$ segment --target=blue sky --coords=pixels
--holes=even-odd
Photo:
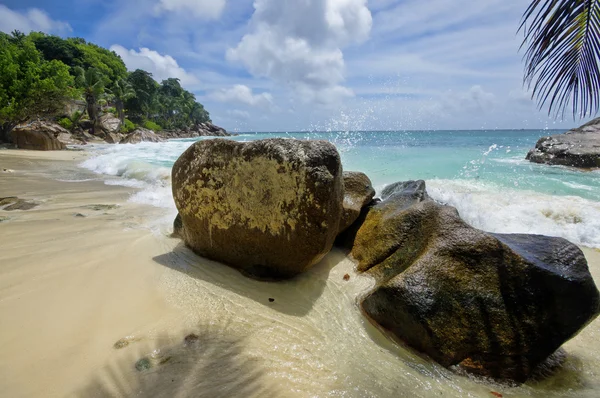
[[[142,68],[152,72],[157,80],[175,76],[206,106],[215,122],[230,130],[287,131],[309,129],[334,130],[549,128],[566,128],[581,124],[579,120],[555,121],[537,108],[522,85],[523,67],[517,31],[527,0],[159,0],[0,0],[0,31],[42,31],[63,36],[78,36],[113,50],[120,55],[130,69]]]

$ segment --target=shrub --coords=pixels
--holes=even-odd
[[[73,122],[68,118],[66,117],[59,120],[58,123],[60,126],[68,130],[72,130],[73,126]]]
[[[143,126],[145,128],[156,132],[162,130],[162,127],[159,125],[151,121],[146,121]]]
[[[125,119],[123,124],[121,127],[121,132],[126,134],[132,131],[136,128],[136,125],[128,119]]]
[[[110,108],[106,109],[106,112],[109,113],[114,114],[112,115],[118,116],[117,113],[117,111],[115,107],[108,107]]]

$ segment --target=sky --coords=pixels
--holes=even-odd
[[[564,129],[580,125],[583,121],[570,118],[559,120],[549,117],[546,109],[539,109],[523,83],[522,35],[517,32],[528,0],[107,0],[0,0],[0,31],[40,31],[65,37],[80,37],[112,50],[120,55],[130,70],[145,69],[158,81],[174,76],[205,105],[215,123],[232,131],[501,129],[539,128]]]

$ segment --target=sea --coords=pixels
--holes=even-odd
[[[422,179],[426,181],[428,193],[436,201],[456,207],[464,220],[474,227],[490,232],[539,234],[561,237],[579,245],[600,249],[600,170],[578,170],[573,168],[535,164],[524,159],[540,137],[564,132],[552,130],[448,130],[444,131],[358,131],[242,133],[229,139],[244,142],[275,137],[302,140],[327,140],[334,144],[340,153],[344,170],[365,172],[378,192],[393,182]],[[177,139],[161,143],[143,143],[135,145],[88,145],[84,147],[90,156],[80,166],[103,176],[107,184],[122,185],[140,188],[129,200],[165,209],[166,218],[155,221],[166,228],[176,212],[171,191],[171,168],[179,156],[196,141],[209,138]]]

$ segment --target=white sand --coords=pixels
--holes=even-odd
[[[566,367],[551,379],[514,388],[496,386],[460,377],[389,342],[360,315],[355,298],[373,282],[353,273],[353,264],[335,250],[317,267],[294,281],[273,284],[249,280],[228,267],[199,258],[181,246],[179,241],[147,228],[148,221],[165,216],[159,209],[126,202],[134,189],[104,185],[102,181],[62,182],[50,178],[96,178],[74,167],[84,154],[75,152],[33,152],[0,150],[0,197],[15,196],[40,203],[39,207],[28,211],[0,212],[0,216],[9,218],[0,224],[0,397],[128,396],[193,397],[271,396],[298,397],[320,396],[373,397],[488,396],[493,389],[507,396],[596,397],[600,387],[600,319],[593,323],[564,347],[569,355]],[[136,361],[157,349],[161,349],[150,362],[167,361],[143,373],[134,369]],[[584,248],[595,280],[600,282],[600,251]],[[119,351],[112,344],[126,336],[134,336],[135,341]],[[182,345],[183,337],[193,332],[200,339],[189,346]],[[342,280],[345,273],[352,275],[350,283]],[[93,205],[119,206],[102,208]]]

